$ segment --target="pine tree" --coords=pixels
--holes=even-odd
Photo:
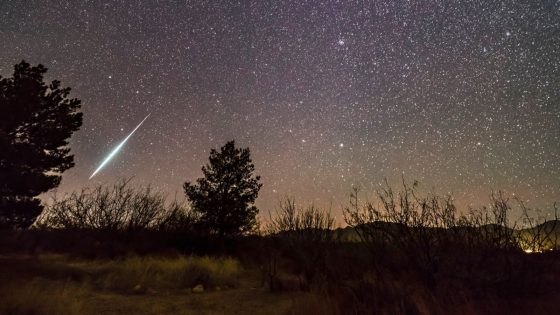
[[[59,185],[62,172],[74,166],[73,157],[70,153],[68,140],[74,131],[78,130],[82,123],[82,114],[78,112],[81,102],[76,99],[68,99],[70,88],[60,88],[60,82],[56,80],[47,85],[42,79],[47,70],[43,65],[33,66],[23,61],[14,67],[14,73],[12,78],[0,78],[0,226],[4,227],[25,228],[31,225],[43,209],[37,196]]]
[[[196,184],[184,183],[184,190],[194,210],[199,216],[199,223],[202,228],[211,233],[217,234],[221,237],[240,235],[253,230],[256,225],[256,216],[258,209],[253,205],[261,188],[260,177],[253,174],[255,168],[250,157],[250,152],[248,148],[242,149],[236,148],[234,141],[229,141],[218,151],[213,148],[210,152],[209,163],[201,168],[205,177],[197,179]]]

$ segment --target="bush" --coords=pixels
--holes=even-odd
[[[334,219],[329,212],[310,206],[303,208],[298,208],[293,200],[288,198],[282,202],[275,217],[271,217],[267,227],[268,237],[272,239],[271,248],[267,250],[268,256],[265,271],[268,284],[271,290],[278,290],[282,288],[278,263],[280,252],[284,252],[282,256],[287,257],[292,266],[291,271],[298,275],[301,288],[307,288],[314,283],[318,283],[317,277],[328,276],[330,269],[329,254],[334,244],[336,234],[333,230],[334,226]]]
[[[132,187],[129,180],[121,180],[110,186],[99,185],[91,189],[85,188],[59,199],[55,196],[51,204],[46,210],[44,214],[38,221],[38,226],[48,228],[81,229],[93,229],[113,231],[151,229],[169,230],[190,229],[195,220],[193,214],[185,204],[177,201],[167,203],[164,194],[152,190],[150,186],[144,187]]]

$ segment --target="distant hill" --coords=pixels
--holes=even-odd
[[[532,228],[521,229],[516,231],[516,236],[520,241],[521,245],[527,252],[536,251],[542,251],[557,248],[560,246],[560,220],[550,220],[552,221],[547,221]],[[529,246],[528,244],[533,244],[533,246]]]
[[[471,229],[483,229],[487,233],[495,233],[499,231],[505,233],[512,233],[520,242],[522,247],[527,251],[540,251],[554,248],[560,246],[560,220],[552,220],[543,223],[531,228],[526,228],[513,230],[509,228],[501,226],[489,224]],[[362,241],[359,234],[353,226],[334,229],[338,240],[345,242],[357,242]],[[373,225],[380,230],[388,231],[392,228],[395,232],[399,229],[403,228],[403,225],[395,223],[383,222],[374,222]],[[539,248],[530,249],[528,244],[532,244]],[[440,228],[436,228],[442,232],[445,231]],[[471,228],[463,228],[466,230]]]

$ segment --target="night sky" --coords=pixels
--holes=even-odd
[[[181,183],[201,177],[200,167],[207,161],[210,148],[217,148],[234,138],[239,146],[250,147],[255,165],[264,185],[257,204],[265,214],[287,194],[300,202],[329,207],[338,215],[354,184],[371,193],[386,179],[397,185],[402,175],[410,181],[418,180],[425,191],[452,192],[460,206],[484,204],[493,188],[516,194],[533,206],[545,207],[560,199],[560,2],[556,1],[382,1],[38,1],[0,1],[0,75],[11,76],[13,65],[23,59],[49,68],[48,80],[57,79],[73,89],[71,95],[83,101],[84,124],[70,141],[77,166],[64,174],[60,193],[124,177],[134,177],[137,184],[150,184],[173,195],[182,195]],[[87,179],[101,161],[149,112],[150,116],[117,156],[91,180]]]

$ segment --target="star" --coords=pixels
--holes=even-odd
[[[75,157],[75,168],[63,174],[59,192],[70,192],[87,185],[92,161],[103,158],[106,140],[122,138],[121,126],[135,126],[145,113],[153,112],[149,127],[136,134],[118,158],[127,163],[112,163],[103,175],[107,182],[127,177],[162,188],[172,197],[185,181],[194,181],[211,152],[233,138],[240,147],[249,147],[266,193],[258,197],[256,207],[265,211],[278,206],[271,189],[302,201],[316,200],[317,207],[343,203],[351,185],[365,185],[373,192],[383,178],[398,187],[404,174],[439,193],[451,190],[464,194],[461,205],[480,204],[493,189],[507,190],[544,208],[560,196],[560,116],[558,80],[560,36],[560,28],[547,1],[508,1],[491,7],[484,2],[455,2],[447,5],[444,14],[424,14],[412,5],[380,0],[377,10],[369,10],[355,1],[340,1],[320,7],[302,1],[284,2],[265,0],[254,5],[234,0],[217,5],[211,1],[198,1],[194,11],[185,5],[139,0],[139,5],[131,6],[125,1],[114,1],[110,10],[81,1],[64,9],[66,13],[53,20],[53,7],[43,0],[28,4],[24,15],[16,1],[7,1],[0,23],[7,49],[0,50],[0,67],[3,77],[22,58],[33,64],[43,63],[49,70],[47,77],[73,89],[69,95],[83,100],[83,128],[72,136],[70,148]]]

